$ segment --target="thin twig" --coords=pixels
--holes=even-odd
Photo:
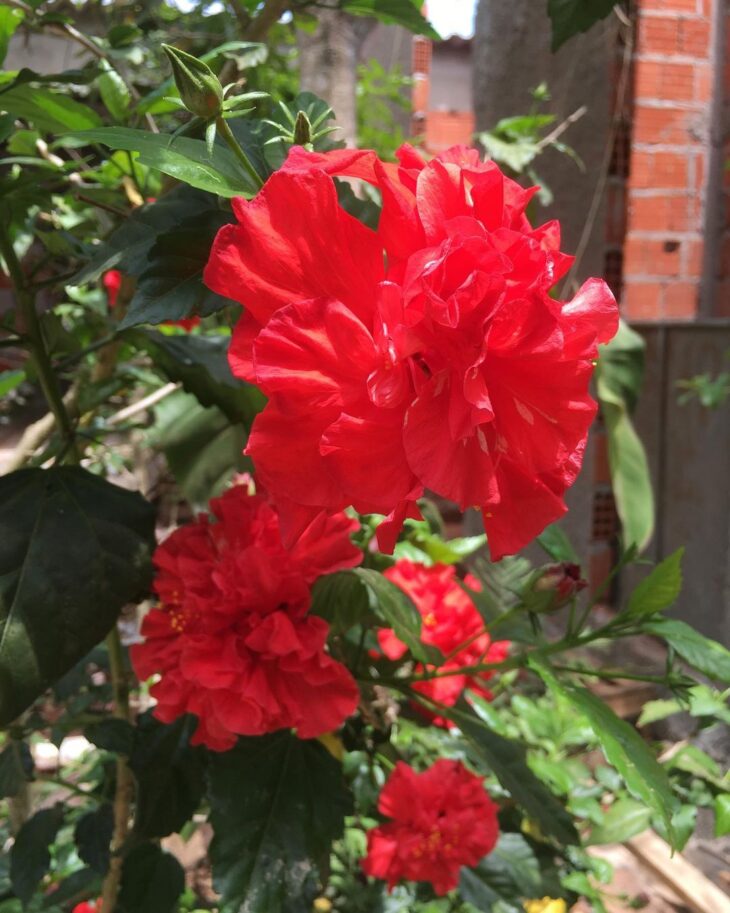
[[[101,908],[105,913],[114,913],[120,887],[123,863],[122,849],[129,832],[129,822],[134,791],[134,781],[127,759],[122,755],[118,755],[116,763],[116,783],[114,801],[114,826],[111,844],[111,853],[108,871],[103,882]],[[130,722],[129,689],[125,667],[123,650],[116,622],[113,629],[107,636],[106,641],[109,657],[111,681],[114,698],[114,718]]]
[[[536,145],[536,150],[541,151],[553,143],[573,124],[582,118],[586,114],[588,109],[585,104],[576,110],[557,126],[554,130],[539,141]]]
[[[105,421],[107,425],[112,425],[121,423],[133,416],[153,406],[180,388],[181,384],[170,382],[142,399],[120,410]]]

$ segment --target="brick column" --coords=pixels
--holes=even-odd
[[[627,319],[693,318],[697,313],[702,274],[704,206],[707,190],[705,177],[709,148],[709,105],[712,89],[711,52],[711,4],[723,0],[638,0],[636,44],[634,55],[634,119],[627,191],[627,223],[623,268],[623,309]]]

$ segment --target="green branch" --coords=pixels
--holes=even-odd
[[[74,438],[74,428],[65,406],[60,388],[46,346],[41,325],[36,308],[35,293],[27,284],[20,264],[5,226],[0,225],[0,252],[5,262],[13,287],[16,300],[25,324],[25,337],[37,370],[39,382],[62,437],[67,443],[72,443]]]

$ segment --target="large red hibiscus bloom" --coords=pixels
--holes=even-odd
[[[563,496],[579,472],[588,429],[597,409],[588,391],[598,344],[608,341],[617,329],[617,309],[612,295],[602,280],[590,279],[570,302],[554,301],[548,293],[572,261],[559,251],[559,226],[554,222],[533,230],[524,212],[532,193],[504,176],[494,162],[481,163],[476,151],[456,148],[427,164],[407,146],[400,153],[400,166],[385,166],[371,152],[346,150],[323,155],[296,149],[253,201],[234,200],[237,224],[224,227],[216,238],[204,277],[211,289],[241,302],[247,308],[234,333],[230,356],[233,372],[260,385],[270,401],[254,425],[247,450],[280,508],[286,541],[317,514],[353,505],[359,510],[389,515],[379,534],[380,546],[389,551],[405,516],[417,515],[415,501],[428,488],[464,507],[481,508],[493,559],[518,550],[565,511]],[[332,175],[346,174],[379,184],[384,206],[376,234],[340,208]]]
[[[329,627],[323,619],[307,615],[311,584],[322,574],[357,565],[362,557],[348,537],[358,524],[343,514],[320,515],[287,551],[282,544],[277,515],[262,496],[252,494],[245,484],[238,484],[210,503],[213,519],[205,515],[173,532],[158,548],[153,559],[157,569],[154,587],[160,604],[145,616],[142,627],[143,643],[131,647],[133,667],[142,680],[159,672],[160,680],[150,689],[156,700],[155,716],[167,723],[188,712],[197,715],[199,724],[192,741],[220,751],[232,747],[239,735],[254,735],[294,727],[301,738],[311,738],[337,727],[357,708],[358,690],[349,672],[324,650]]]
[[[482,780],[467,770],[461,762],[441,759],[420,775],[406,764],[400,761],[380,794],[378,810],[391,820],[368,832],[368,852],[361,866],[366,874],[386,880],[390,889],[402,880],[430,882],[439,896],[458,886],[461,866],[473,866],[495,848],[499,834],[496,805],[491,801],[484,789]]]
[[[498,663],[506,658],[510,644],[505,641],[493,641],[484,629],[484,622],[471,599],[457,581],[454,567],[440,564],[429,566],[401,559],[383,574],[411,598],[422,618],[421,638],[423,642],[437,647],[447,660],[438,668],[439,677],[414,683],[413,687],[435,702],[450,707],[455,704],[464,690],[468,688],[490,700],[492,695],[486,683],[495,675],[491,670],[476,674],[461,671],[466,667],[484,663]],[[391,629],[379,629],[378,634],[379,647],[389,659],[396,660],[403,656],[407,649]],[[466,582],[473,591],[482,587],[476,578],[467,575]],[[438,725],[447,726],[449,720],[437,714],[432,721]],[[425,667],[419,665],[415,668],[418,673],[425,671]]]

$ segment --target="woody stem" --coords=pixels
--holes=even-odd
[[[134,783],[132,773],[126,758],[118,754],[116,764],[116,782],[114,802],[114,824],[111,846],[110,864],[103,883],[101,908],[104,913],[114,913],[120,888],[123,862],[122,850],[129,831],[130,812],[134,789]],[[124,662],[124,656],[118,629],[116,624],[106,638],[114,703],[113,717],[129,722],[130,715],[129,700],[129,689]]]

